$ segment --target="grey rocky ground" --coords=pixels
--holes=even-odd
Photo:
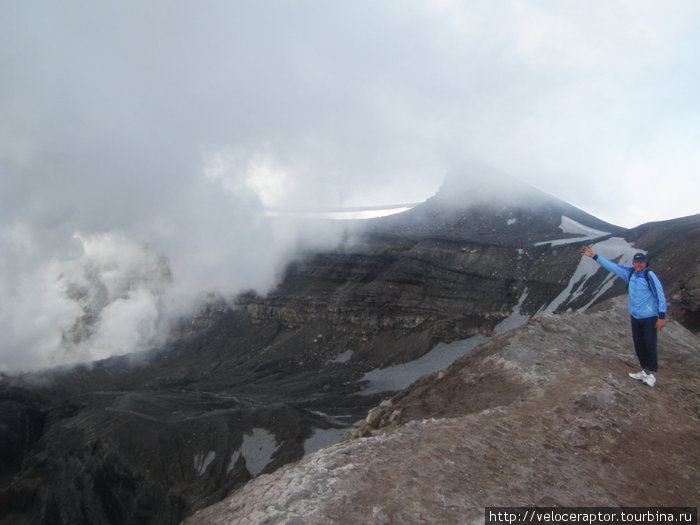
[[[490,340],[444,370],[422,379],[373,411],[341,443],[315,453],[276,472],[256,478],[227,499],[192,516],[185,524],[458,523],[481,523],[485,507],[509,505],[576,506],[697,506],[700,499],[700,379],[698,375],[700,339],[674,321],[660,334],[660,380],[653,389],[627,376],[638,367],[632,351],[624,300],[616,298],[594,312],[541,316],[522,327]]]

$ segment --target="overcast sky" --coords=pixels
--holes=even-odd
[[[158,323],[167,279],[157,271],[157,254],[164,254],[182,295],[206,287],[232,290],[269,285],[285,253],[293,249],[294,233],[271,228],[259,214],[264,207],[323,207],[368,206],[423,201],[437,191],[446,173],[467,173],[473,162],[491,165],[610,222],[627,227],[700,212],[700,2],[692,0],[495,1],[491,0],[293,1],[148,1],[93,2],[24,0],[0,2],[0,259],[1,283],[0,326],[10,339],[0,351],[0,369],[11,370],[22,352],[26,366],[51,354],[87,303],[86,268],[96,268],[101,292],[90,291],[92,303],[125,308],[113,317],[132,324],[145,318]],[[132,326],[134,340],[147,339],[156,327]],[[82,357],[110,355],[119,349],[97,352],[82,348]],[[67,302],[66,290],[84,289]]]

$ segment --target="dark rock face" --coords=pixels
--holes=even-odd
[[[3,495],[8,505],[26,502],[31,508],[18,508],[34,522],[135,523],[171,523],[179,521],[184,513],[196,504],[213,503],[223,497],[238,484],[250,478],[244,458],[234,452],[241,447],[244,432],[254,425],[275,430],[278,440],[289,443],[299,443],[299,433],[304,432],[293,409],[282,405],[270,405],[257,410],[238,400],[207,393],[176,393],[164,391],[97,392],[77,397],[71,405],[52,410],[47,432],[38,448],[23,464],[21,477]],[[280,450],[269,466],[273,469],[300,455],[290,446]]]
[[[460,191],[454,190],[448,199],[440,195],[406,214],[372,222],[333,252],[309,254],[290,266],[277,289],[264,298],[251,293],[237,298],[234,307],[214,302],[168,345],[142,355],[125,356],[71,369],[2,379],[0,451],[4,458],[0,494],[0,523],[173,523],[218,500],[260,473],[270,472],[333,440],[389,393],[362,395],[367,371],[416,360],[440,342],[459,340],[478,334],[489,335],[514,312],[526,319],[540,311],[577,309],[626,291],[622,281],[600,292],[604,271],[570,283],[581,260],[579,248],[588,238],[562,229],[563,216],[586,228],[600,230],[600,240],[615,235],[634,238],[640,248],[678,254],[700,223],[700,216],[665,225],[664,235],[656,239],[654,225],[625,232],[543,194],[531,194],[525,201],[509,197],[495,204],[460,205]],[[687,271],[685,258],[660,259],[664,265],[655,266],[669,295],[682,294],[692,312],[694,276]]]
[[[6,388],[0,400],[0,443],[0,482],[4,485],[8,483],[16,473],[20,471],[24,459],[43,433],[46,411],[49,405],[48,400],[16,388]]]

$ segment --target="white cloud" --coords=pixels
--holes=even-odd
[[[264,207],[282,206],[289,193],[290,173],[273,158],[261,153],[255,153],[247,155],[243,152],[235,152],[228,147],[210,152],[203,152],[203,172],[206,179],[219,184],[228,193],[235,198],[247,192],[252,192],[251,199],[256,200]]]
[[[45,365],[60,345],[62,331],[68,329],[81,310],[65,296],[65,288],[60,279],[63,266],[53,259],[48,258],[29,229],[25,225],[17,224],[10,226],[4,226],[0,231],[0,328],[4,336],[0,356],[0,371],[9,371],[18,368],[32,368]]]

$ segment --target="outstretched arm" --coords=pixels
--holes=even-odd
[[[582,255],[593,258],[596,262],[625,281],[629,281],[630,272],[633,268],[616,264],[596,254],[590,246],[582,246],[581,251]]]
[[[582,255],[593,258],[595,257],[595,253],[591,247],[589,246],[583,246],[581,250]]]

